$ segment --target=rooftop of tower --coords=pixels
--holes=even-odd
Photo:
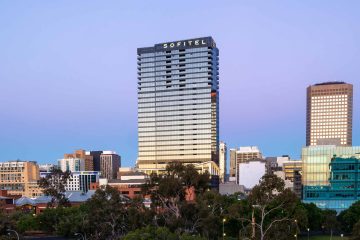
[[[214,40],[211,36],[207,36],[209,37],[202,37],[189,39],[173,41],[171,42],[158,43],[151,47],[146,47],[138,48],[137,51],[138,54],[149,53],[156,51],[167,51],[172,50],[189,48],[198,47],[208,46],[209,47],[216,47],[216,44]]]
[[[341,84],[346,84],[346,82],[340,81],[328,81],[330,82],[326,82],[314,84],[314,86],[328,85]]]

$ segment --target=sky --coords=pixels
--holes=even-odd
[[[66,153],[70,153],[77,149],[96,150],[114,150],[122,156],[122,166],[134,166],[137,156],[137,70],[136,48],[152,46],[157,43],[207,36],[214,37],[220,52],[220,140],[225,141],[229,149],[240,146],[259,146],[264,156],[278,156],[286,154],[295,159],[300,159],[301,149],[305,144],[306,88],[312,84],[336,80],[354,84],[353,145],[360,145],[360,14],[360,1],[305,0],[301,1],[230,1],[203,0],[193,1],[110,1],[78,1],[66,0],[52,1],[40,0],[34,1],[0,0],[0,161],[15,160],[33,160],[39,163],[54,163]]]

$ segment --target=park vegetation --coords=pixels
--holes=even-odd
[[[64,187],[52,184],[56,182],[62,184],[64,176],[60,173],[43,181],[41,186],[48,186],[46,193],[54,198],[49,207],[40,214],[26,213],[18,211],[9,215],[0,212],[0,233],[5,234],[8,228],[14,229],[21,233],[32,231],[42,231],[50,234],[68,237],[74,237],[74,233],[80,233],[84,239],[103,240],[182,240],[253,239],[266,240],[275,239],[279,240],[296,239],[302,235],[307,236],[308,232],[334,235],[344,233],[354,240],[360,240],[360,201],[338,215],[334,211],[318,209],[314,204],[303,204],[292,191],[284,188],[284,182],[275,175],[266,174],[246,197],[240,193],[228,196],[223,196],[210,188],[209,181],[210,177],[208,173],[199,174],[192,165],[185,166],[178,163],[168,164],[165,174],[159,175],[153,174],[142,188],[143,195],[133,199],[129,199],[120,194],[116,189],[109,187],[98,189],[91,199],[79,206],[70,206],[64,196]],[[143,203],[144,197],[151,198],[152,203],[150,208],[145,207]],[[194,194],[192,200],[187,199],[189,194]]]

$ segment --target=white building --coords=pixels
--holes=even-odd
[[[251,161],[240,163],[238,166],[238,184],[240,185],[244,185],[245,188],[250,189],[252,188],[259,183],[259,180],[265,175],[266,171],[266,165],[265,161],[261,160],[253,160],[255,161]]]
[[[220,179],[220,180],[223,184],[225,181],[227,169],[226,167],[227,161],[227,148],[226,143],[222,142],[220,142],[219,149],[219,159]]]
[[[290,157],[288,156],[280,156],[282,157],[277,157],[277,166],[279,167],[283,167],[284,163],[285,162],[286,162],[290,161]]]
[[[235,151],[235,155],[233,154],[232,158],[235,158],[232,160],[231,158],[231,161],[235,161],[236,169],[236,181],[238,185],[241,173],[239,171],[239,167],[240,163],[246,163],[252,161],[258,161],[263,159],[262,153],[261,153],[260,149],[256,146],[243,146],[245,147],[240,147]]]
[[[55,167],[55,165],[53,164],[39,164],[39,171],[42,172],[50,172],[51,169]]]
[[[80,158],[66,158],[62,159],[59,159],[58,161],[58,165],[61,170],[65,172],[66,171],[74,172],[79,171],[85,171],[85,160]]]
[[[100,172],[96,171],[80,171],[76,172],[72,172],[70,178],[69,178],[65,187],[66,191],[81,191],[86,192],[91,189],[91,187],[90,189],[92,183],[99,183],[99,178]]]

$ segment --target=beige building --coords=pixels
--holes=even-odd
[[[350,146],[352,145],[352,122],[353,100],[353,87],[351,84],[347,84],[343,82],[330,82],[317,84],[307,87],[307,125],[306,146],[325,145]]]
[[[80,167],[80,169],[72,170],[70,171],[94,171],[94,165],[93,156],[89,155],[86,154],[85,150],[79,149],[81,150],[76,150],[74,153],[70,154],[64,154],[64,159],[67,159],[63,162],[70,162],[66,160],[73,159],[80,159],[80,161],[83,162],[79,164],[83,166]]]
[[[225,182],[227,169],[226,167],[227,163],[227,148],[226,143],[222,142],[220,142],[219,149],[219,164],[220,174],[219,179],[220,177],[220,182],[224,183]]]
[[[295,174],[296,171],[301,172],[302,170],[302,161],[300,160],[291,160],[289,161],[285,161],[283,164],[283,170],[285,174],[285,179],[294,182]]]
[[[229,152],[230,158],[230,162],[229,177],[229,181],[235,181],[236,179],[236,149],[230,149]]]
[[[237,149],[230,149],[230,170],[229,181],[238,181],[239,177],[238,171],[239,169],[239,164],[241,163],[245,163],[254,160],[259,160],[263,158],[262,154],[257,146],[248,146],[244,147],[240,147]]]
[[[251,160],[262,159],[262,154],[257,146],[249,146],[245,147],[240,147],[236,152],[236,158],[237,164],[250,161]]]
[[[30,161],[10,161],[8,162],[0,163],[0,190],[7,190],[10,195],[17,195],[29,197],[34,197],[41,196],[42,192],[38,185],[38,181],[40,177],[39,172],[39,167],[36,162]]]

